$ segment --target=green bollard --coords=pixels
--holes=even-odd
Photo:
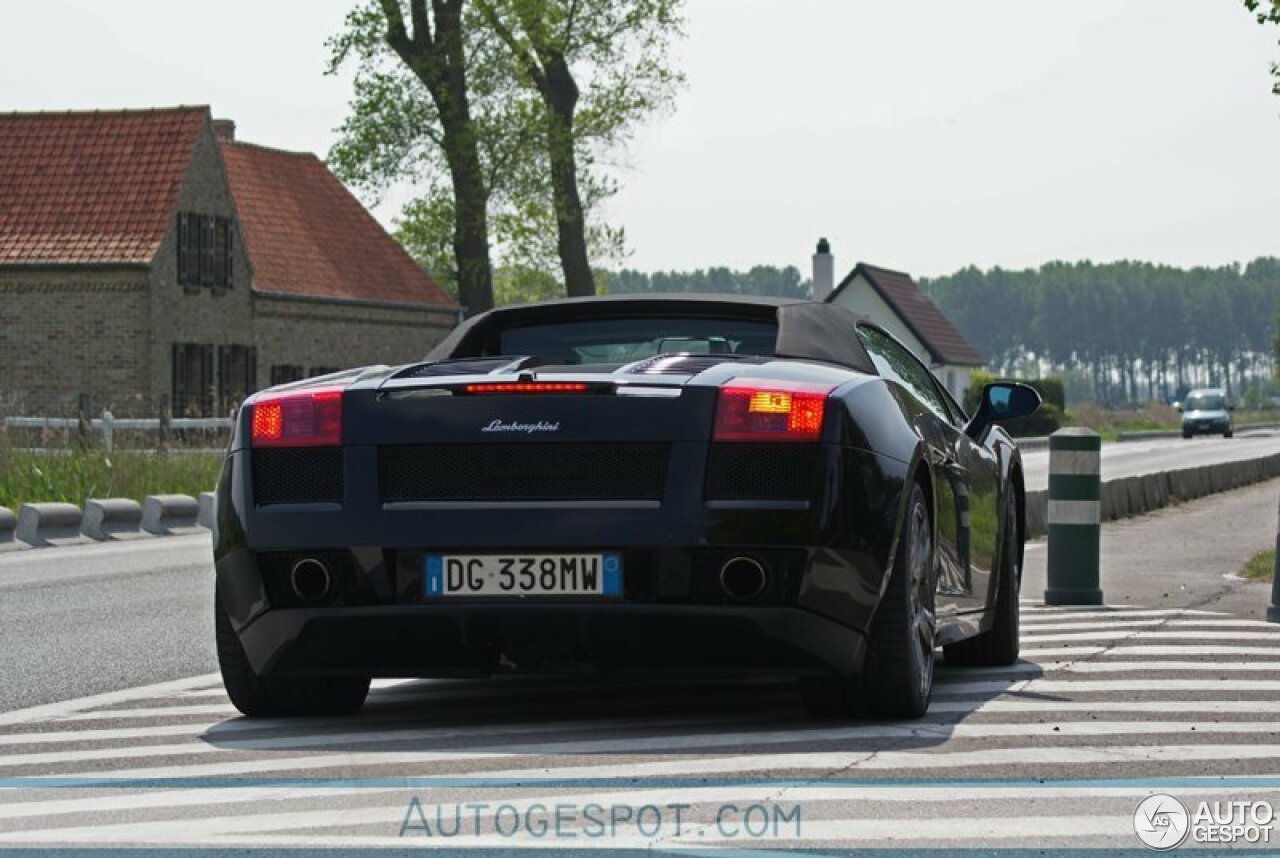
[[[1101,437],[1091,430],[1082,428],[1062,429],[1049,437],[1050,467],[1047,510],[1048,550],[1047,583],[1044,600],[1047,605],[1102,605],[1103,599],[1099,575],[1101,506],[1100,455]]]

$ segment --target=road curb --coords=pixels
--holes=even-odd
[[[15,539],[34,547],[57,547],[87,543],[91,541],[80,532],[83,515],[80,507],[68,503],[47,502],[24,504],[19,508]]]
[[[142,515],[142,507],[138,502],[127,498],[107,498],[103,499],[88,499],[85,503],[81,531],[85,536],[98,541],[105,541],[144,538],[149,535],[141,531]]]
[[[147,495],[142,502],[142,530],[154,535],[178,535],[198,532],[204,530],[198,523],[199,505],[196,499],[188,495],[179,494]]]
[[[198,496],[198,512],[197,523],[202,527],[213,530],[216,513],[216,493],[212,492],[201,492]]]
[[[15,532],[17,525],[17,516],[12,510],[6,507],[0,507],[0,552],[23,548],[26,544],[15,541]]]
[[[1103,481],[1101,488],[1102,520],[1111,521],[1141,515],[1178,503],[1232,490],[1280,476],[1280,452],[1258,459],[1248,459]],[[1045,536],[1047,529],[1047,491],[1026,491],[1025,502],[1026,538]]]

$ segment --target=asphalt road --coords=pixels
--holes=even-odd
[[[214,669],[212,607],[213,568],[209,535],[200,535],[0,553],[0,709],[4,711],[209,672]]]
[[[939,668],[932,709],[919,722],[835,723],[807,719],[790,683],[623,683],[519,678],[500,682],[379,682],[361,716],[347,720],[251,721],[236,717],[212,669],[207,536],[0,555],[0,687],[5,688],[0,734],[0,846],[402,847],[603,846],[616,847],[763,846],[1026,849],[1140,846],[1134,831],[1135,807],[1156,787],[1176,794],[1194,811],[1201,800],[1280,800],[1280,628],[1257,619],[1269,589],[1224,577],[1242,558],[1274,541],[1279,480],[1103,527],[1104,581],[1110,606],[1091,609],[1043,608],[1043,541],[1028,548],[1021,661],[1010,668]]]
[[[1176,438],[1121,442],[1104,444],[1102,448],[1101,472],[1103,481],[1231,461],[1258,458],[1280,452],[1280,429],[1238,430],[1233,439],[1224,439],[1220,436],[1196,436],[1191,439]],[[1047,489],[1048,483],[1049,453],[1048,448],[1023,451],[1027,490]]]

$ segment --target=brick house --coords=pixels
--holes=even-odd
[[[115,414],[155,415],[167,397],[176,414],[224,414],[249,392],[268,385],[356,365],[406,362],[421,356],[458,322],[458,306],[414,262],[313,154],[285,152],[236,141],[233,122],[212,119],[207,106],[136,111],[0,114],[0,413],[69,414],[81,394],[89,395],[94,409],[110,406]]]

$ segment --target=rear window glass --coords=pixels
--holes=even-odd
[[[556,358],[567,364],[622,364],[660,354],[686,353],[773,356],[777,337],[777,323],[740,319],[669,317],[613,319],[604,318],[513,327],[499,332],[495,355],[536,355]]]
[[[1225,400],[1223,395],[1217,394],[1197,394],[1188,396],[1184,408],[1189,411],[1212,410],[1223,410],[1225,407]]]

